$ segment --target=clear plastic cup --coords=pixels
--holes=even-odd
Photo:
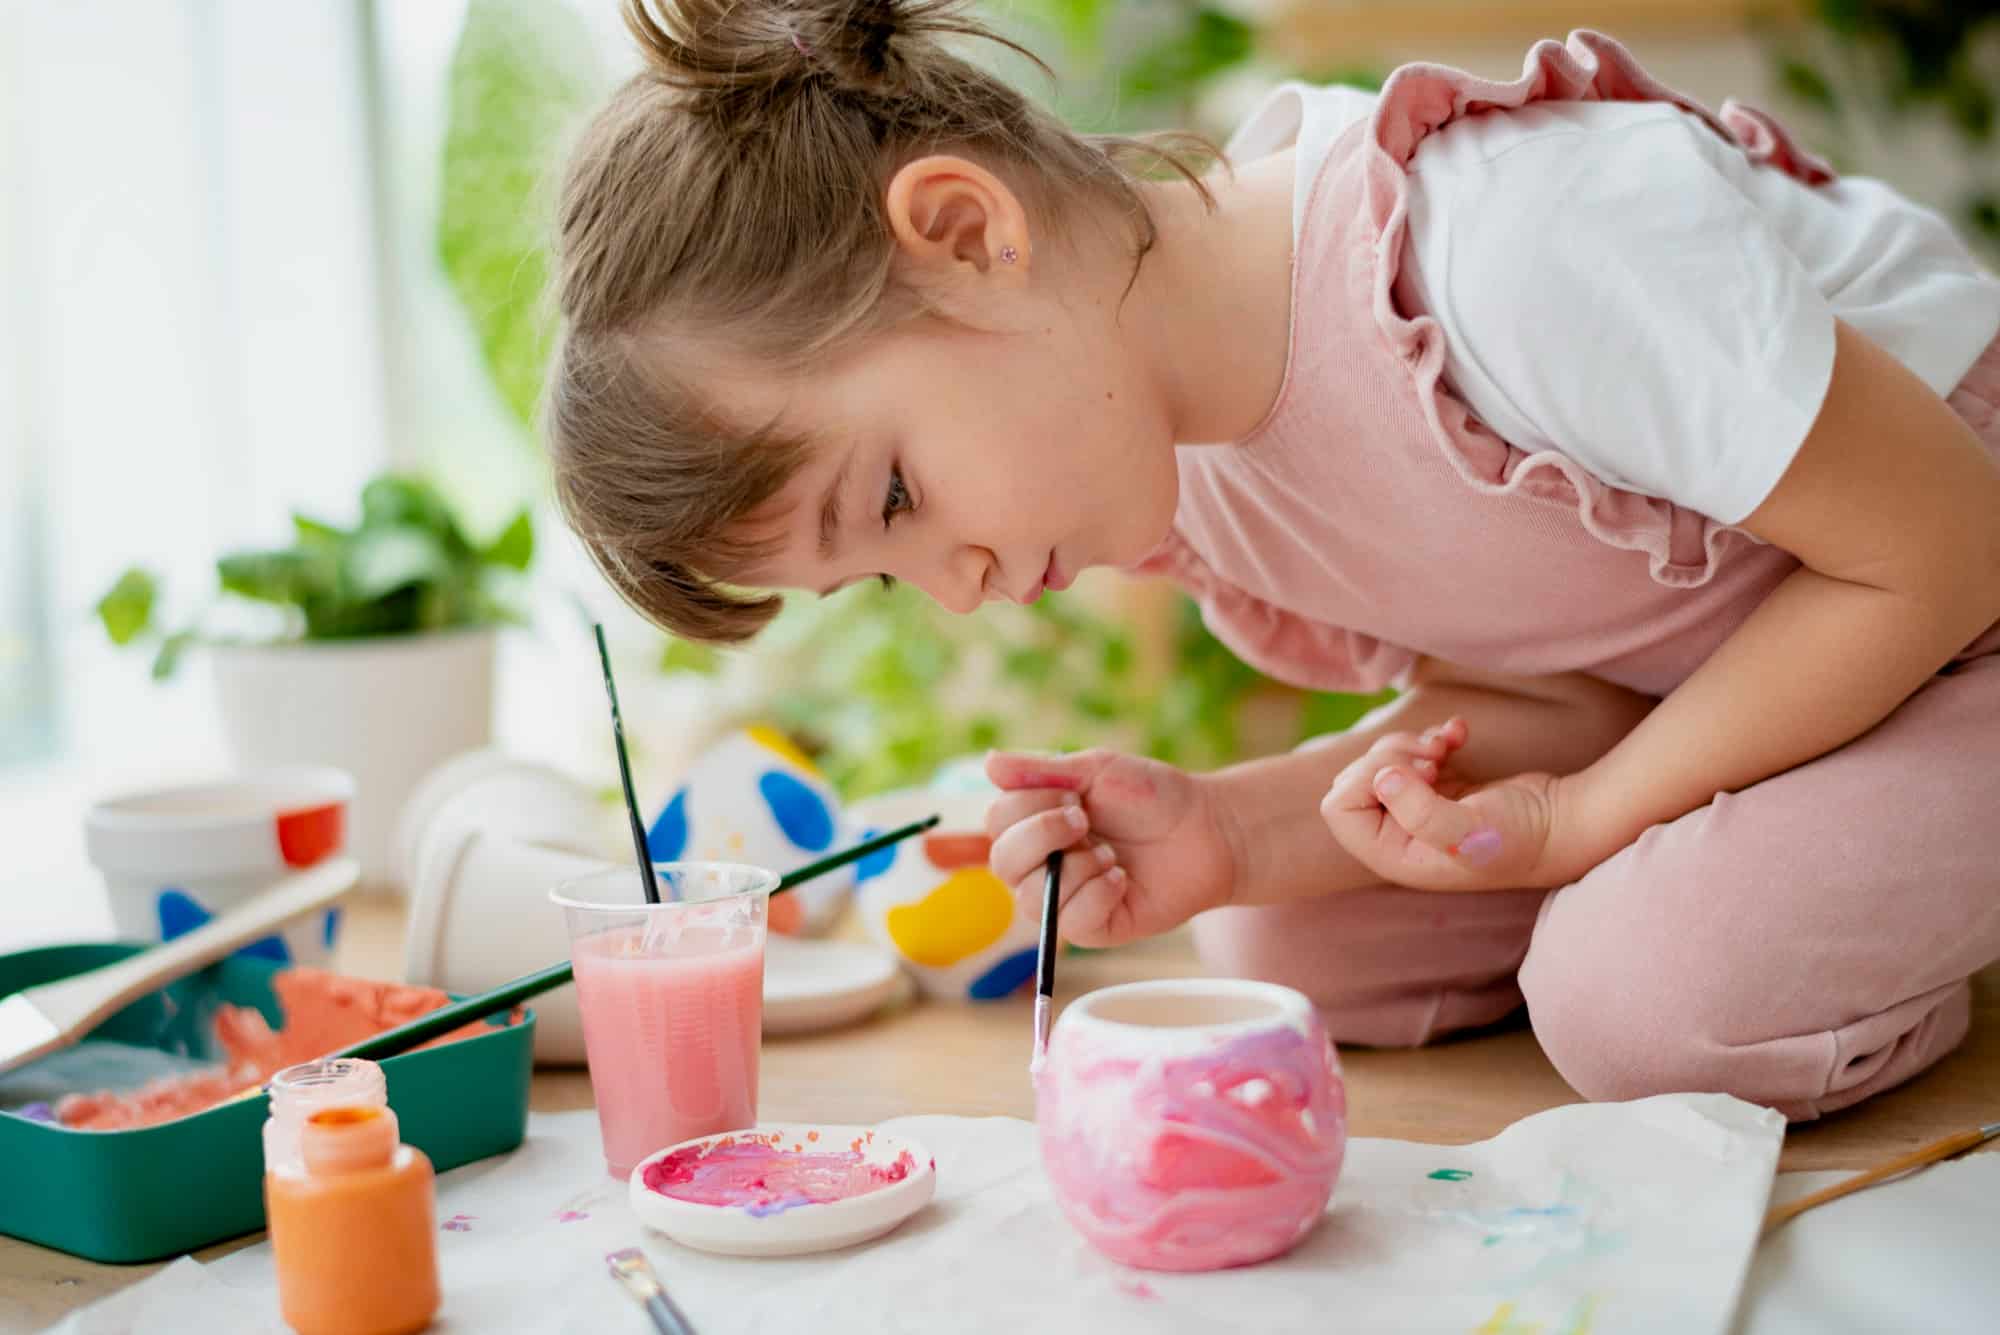
[[[768,901],[780,878],[762,867],[723,863],[656,863],[661,903],[647,904],[637,869],[626,866],[564,883],[550,893],[567,922],[587,1060],[608,1170],[624,1179],[649,1154],[690,1139],[756,1125],[764,952]]]

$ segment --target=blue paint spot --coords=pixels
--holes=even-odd
[[[1030,980],[1035,973],[1037,950],[1031,946],[1003,959],[974,981],[968,989],[968,996],[974,1000],[992,1000],[1008,996]]]
[[[263,939],[243,948],[236,953],[240,956],[267,959],[282,966],[289,966],[292,962],[291,952],[281,937],[274,935]]]
[[[675,793],[652,826],[647,839],[649,852],[655,861],[675,861],[682,858],[686,849],[689,830],[686,807],[688,790],[684,788]]]
[[[207,922],[211,916],[205,908],[183,891],[170,888],[160,893],[155,904],[163,940],[171,940]],[[238,956],[268,959],[282,965],[289,965],[292,961],[291,953],[281,938],[275,935],[252,943],[236,952]]]
[[[335,947],[341,921],[342,910],[336,907],[327,910],[322,921],[322,935],[323,945],[330,951]]]
[[[809,1197],[802,1193],[794,1192],[784,1196],[756,1202],[744,1206],[745,1213],[753,1217],[761,1218],[782,1213],[790,1209],[813,1203]]]
[[[898,851],[898,845],[890,845],[866,856],[856,863],[855,880],[857,885],[887,872],[894,864]],[[871,827],[861,833],[857,842],[873,838],[884,832],[881,828]]]
[[[769,771],[759,776],[758,787],[782,831],[791,842],[807,851],[818,852],[830,846],[834,836],[832,816],[820,796],[793,776],[779,771]]]

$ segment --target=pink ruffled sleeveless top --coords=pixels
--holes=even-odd
[[[1294,257],[1292,343],[1283,389],[1267,420],[1241,443],[1179,450],[1180,500],[1170,536],[1135,569],[1174,578],[1198,600],[1209,628],[1245,661],[1281,681],[1320,690],[1371,691],[1402,680],[1420,654],[1488,670],[1533,676],[1582,670],[1647,694],[1664,695],[1690,674],[1799,563],[1780,549],[1665,500],[1614,488],[1558,451],[1522,452],[1488,430],[1439,382],[1445,348],[1437,322],[1408,308],[1397,292],[1407,218],[1407,166],[1423,137],[1462,116],[1560,100],[1667,100],[1696,115],[1760,165],[1820,185],[1833,175],[1763,114],[1728,103],[1717,116],[1653,81],[1619,43],[1592,32],[1533,47],[1520,80],[1500,84],[1437,65],[1405,65],[1387,81],[1373,116],[1337,141],[1313,183]]]

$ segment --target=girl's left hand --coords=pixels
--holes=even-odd
[[[1320,805],[1321,813],[1338,843],[1359,861],[1391,883],[1420,890],[1449,891],[1555,888],[1578,878],[1603,855],[1587,846],[1563,778],[1545,773],[1525,773],[1489,783],[1471,784],[1451,774],[1450,755],[1465,744],[1468,724],[1456,716],[1419,736],[1390,733],[1340,773]],[[1442,745],[1443,760],[1429,759]]]

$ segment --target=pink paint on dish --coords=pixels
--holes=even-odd
[[[646,1188],[669,1198],[700,1205],[737,1208],[759,1218],[803,1205],[828,1204],[866,1195],[907,1179],[917,1166],[907,1149],[888,1163],[869,1162],[859,1139],[849,1149],[815,1149],[800,1143],[785,1144],[783,1136],[748,1135],[689,1146],[647,1163],[640,1176]]]
[[[1198,1271],[1255,1263],[1289,1251],[1316,1223],[1327,1205],[1345,1153],[1345,1097],[1337,1057],[1309,1001],[1291,989],[1237,980],[1174,980],[1104,989],[1073,1004],[1059,1022],[1037,1090],[1039,1131],[1044,1168],[1065,1215],[1091,1245],[1117,1261],[1149,1270]]]

